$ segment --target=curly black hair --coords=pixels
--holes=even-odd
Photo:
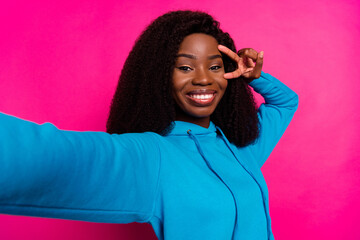
[[[172,76],[179,47],[185,37],[194,33],[202,33],[212,36],[221,44],[236,52],[234,42],[228,33],[221,31],[219,22],[215,20],[209,14],[198,11],[173,11],[160,16],[151,23],[136,40],[135,44],[126,60],[122,70],[115,94],[111,103],[110,112],[106,127],[108,133],[118,133],[143,132],[150,131],[165,135],[170,131],[175,119],[175,102],[171,94],[172,82]],[[222,99],[214,112],[210,117],[211,121],[222,129],[229,141],[240,147],[245,146],[255,141],[259,134],[259,123],[256,106],[253,95],[247,83],[241,78],[228,80],[228,86]],[[236,70],[237,66],[228,56],[222,55],[226,73]]]

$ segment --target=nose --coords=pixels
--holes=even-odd
[[[195,85],[210,85],[212,84],[214,80],[211,75],[209,71],[207,69],[203,68],[198,68],[195,72],[194,79],[193,77],[192,84]]]

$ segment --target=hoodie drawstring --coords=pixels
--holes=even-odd
[[[201,146],[198,140],[194,134],[192,134],[190,128],[187,132],[192,140],[194,141],[197,148],[200,154],[206,163],[209,169],[221,180],[228,189],[230,192],[234,200],[235,206],[235,220],[234,227],[235,225],[236,227],[237,219],[237,205],[236,200],[234,194],[230,188],[216,172],[212,167],[211,165],[206,158],[203,151],[202,152]],[[232,239],[234,239],[235,229],[235,226],[233,232],[232,237]]]
[[[247,166],[239,160],[231,147],[230,143],[220,128],[216,126],[216,129],[221,133],[222,137],[223,140],[235,158],[238,162],[245,170],[254,180],[258,186],[260,190],[262,195],[263,203],[264,208],[267,221],[267,234],[269,240],[270,238],[270,228],[271,230],[269,215],[267,211],[266,202],[266,196],[261,186]]]

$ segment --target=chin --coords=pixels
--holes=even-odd
[[[196,118],[206,118],[211,116],[214,111],[208,111],[204,112],[188,112],[188,116],[189,115]]]

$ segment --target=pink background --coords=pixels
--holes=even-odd
[[[299,109],[285,134],[263,168],[270,192],[270,209],[275,239],[360,239],[359,227],[360,201],[359,125],[360,117],[358,104],[360,88],[360,46],[360,2],[347,0],[299,1],[272,1],[268,0],[248,1],[224,1],[206,0],[201,3],[193,0],[119,1],[60,1],[3,1],[0,8],[0,111],[41,123],[48,121],[63,129],[76,130],[104,130],[110,103],[122,65],[136,38],[151,20],[170,10],[185,9],[204,10],[216,17],[235,40],[238,48],[251,47],[259,51],[264,50],[264,71],[274,75],[298,93],[300,98]],[[150,225],[136,223],[124,225],[88,223],[83,222],[0,215],[0,239],[55,239],[83,240],[108,239],[156,239]]]

